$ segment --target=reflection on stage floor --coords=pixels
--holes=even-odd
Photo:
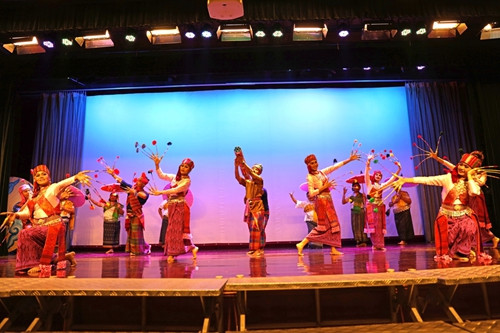
[[[343,255],[329,255],[329,248],[319,249],[304,249],[304,256],[298,256],[295,248],[287,247],[274,248],[270,246],[261,257],[253,258],[248,256],[245,249],[200,249],[197,259],[193,260],[189,254],[179,256],[174,263],[169,263],[159,248],[150,255],[142,256],[134,256],[118,251],[113,254],[107,254],[103,252],[76,250],[77,266],[68,271],[67,277],[90,278],[194,278],[269,277],[376,273],[395,271],[422,270],[441,268],[481,266],[486,264],[475,259],[468,262],[453,261],[448,263],[434,261],[434,247],[430,244],[415,244],[406,246],[388,245],[385,252],[374,251],[369,247],[360,248],[352,247],[342,247]],[[15,254],[0,258],[0,277],[29,277],[27,274],[15,274]],[[486,248],[485,252],[493,256],[489,265],[499,265],[499,249]]]

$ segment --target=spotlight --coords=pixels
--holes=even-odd
[[[427,31],[425,27],[421,27],[417,29],[415,33],[417,34],[415,35],[424,35],[428,32]]]
[[[150,30],[146,32],[147,37],[150,42],[155,45],[166,44],[177,44],[181,43],[181,37],[180,32],[178,26],[173,27],[169,27]]]
[[[457,36],[457,32],[460,36],[467,28],[466,24],[455,20],[456,21],[437,21],[433,22],[433,26],[431,31],[428,35],[428,38],[454,38]]]
[[[419,65],[418,67],[417,65],[417,70],[419,70],[420,71],[425,69],[427,67],[423,65]]]
[[[217,37],[222,41],[251,41],[253,33],[251,25],[246,24],[227,24],[219,26],[217,33]]]
[[[500,26],[497,22],[493,22],[486,25],[481,31],[481,32],[480,40],[492,39],[496,39],[500,38]]]
[[[326,24],[320,23],[311,23],[303,22],[294,24],[293,33],[293,41],[320,41],[327,37],[326,36],[328,31]]]
[[[193,25],[189,25],[186,30],[184,34],[185,37],[189,39],[192,39],[196,37],[196,35],[195,30]]]
[[[42,44],[46,47],[51,49],[54,48],[54,43],[48,40],[46,41],[42,41],[44,42]]]
[[[136,39],[135,35],[134,35],[128,34],[130,35],[126,35],[125,38],[128,41],[132,43],[133,41],[134,43]]]
[[[273,28],[272,36],[276,38],[280,38],[284,36],[283,28],[279,25],[274,25]]]
[[[205,24],[203,27],[201,34],[202,37],[207,39],[212,37],[213,35],[213,30],[214,30],[212,26],[208,24]]]
[[[404,36],[405,37],[411,34],[412,32],[412,30],[408,28],[404,28],[406,29],[401,30],[401,36]]]
[[[64,37],[61,41],[63,45],[68,46],[72,46],[73,44],[73,40],[71,39],[65,38]]]
[[[348,36],[349,35],[349,31],[345,29],[341,29],[343,30],[339,30],[338,35],[340,37],[344,38]]]
[[[81,46],[87,48],[100,48],[113,47],[114,44],[111,38],[108,30],[105,30],[105,32],[91,32],[83,36],[75,37],[75,41]]]
[[[258,24],[255,29],[254,32],[254,36],[260,38],[266,37],[266,33],[265,30],[264,25],[260,24]]]
[[[11,53],[17,52],[15,53],[19,55],[45,53],[45,49],[39,44],[37,38],[34,36],[30,37],[15,37],[11,38],[11,43],[7,43],[3,44],[3,48],[4,48]]]
[[[372,68],[368,66],[367,67],[363,67],[363,70],[366,71],[370,71]]]

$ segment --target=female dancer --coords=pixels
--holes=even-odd
[[[385,251],[385,241],[384,236],[386,232],[386,217],[385,212],[386,210],[385,205],[382,199],[382,191],[397,179],[394,175],[387,181],[381,184],[382,176],[382,172],[378,170],[376,171],[370,177],[370,162],[374,159],[374,155],[370,154],[367,159],[365,174],[365,181],[369,198],[366,208],[366,227],[365,231],[370,237],[372,244],[372,249],[381,251]],[[398,169],[396,174],[399,174],[401,170],[401,164],[396,162]]]
[[[468,261],[471,254],[471,248],[474,247],[480,250],[480,238],[477,217],[469,205],[470,196],[479,195],[481,190],[479,185],[475,179],[476,169],[481,166],[482,160],[476,156],[471,154],[464,154],[458,164],[451,173],[435,176],[406,178],[400,177],[393,185],[398,191],[404,183],[412,183],[439,186],[442,186],[442,204],[434,225],[435,233],[435,242],[437,255],[435,260],[444,260],[457,259],[461,261]],[[487,255],[479,257],[488,259]]]
[[[469,205],[477,215],[481,237],[481,241],[484,242],[492,241],[492,247],[497,249],[500,239],[491,232],[492,226],[487,209],[485,196],[483,191],[481,189],[480,195],[476,196],[471,196],[469,200]],[[454,164],[438,156],[436,152],[430,151],[428,155],[430,157],[442,164],[451,171],[455,168]],[[482,172],[477,172],[475,175],[475,180],[481,187],[485,185],[487,178],[486,173]],[[472,151],[470,154],[484,161],[484,154],[480,151]]]
[[[178,168],[177,174],[172,174],[164,173],[160,167],[160,163],[162,158],[155,154],[151,154],[151,158],[154,162],[159,178],[169,181],[171,184],[171,189],[159,190],[154,187],[151,191],[151,195],[168,195],[168,224],[165,239],[164,253],[167,255],[167,262],[171,263],[175,261],[175,257],[188,252],[192,252],[193,259],[197,258],[198,247],[196,247],[192,241],[192,236],[190,230],[190,206],[185,202],[185,197],[189,189],[191,182],[189,174],[194,167],[194,163],[191,159],[187,158],[182,161]]]
[[[318,225],[300,242],[296,245],[299,255],[303,256],[302,249],[310,242],[326,244],[331,246],[330,255],[339,255],[343,254],[335,248],[341,247],[341,233],[340,226],[330,193],[330,188],[336,185],[335,180],[329,180],[327,175],[350,162],[356,160],[360,160],[360,155],[355,153],[351,153],[350,158],[318,171],[318,164],[316,156],[312,154],[307,156],[304,161],[307,166],[308,172],[307,179],[308,187],[308,191],[311,197],[315,198],[315,208],[318,220]]]
[[[126,204],[127,216],[125,222],[125,226],[128,236],[125,251],[130,253],[131,256],[149,254],[151,253],[151,246],[145,241],[144,236],[145,220],[142,208],[149,198],[149,194],[143,188],[150,182],[143,171],[140,177],[135,178],[134,186],[129,184],[116,174],[112,168],[106,166],[106,171],[114,178],[127,193],[127,200]]]
[[[83,171],[73,176],[56,183],[51,183],[50,171],[46,165],[38,165],[32,171],[34,188],[32,198],[27,201],[26,205],[18,212],[7,213],[8,217],[8,222],[11,223],[16,219],[26,220],[30,219],[32,224],[31,228],[23,229],[19,234],[16,258],[16,272],[25,272],[27,269],[29,274],[39,273],[39,277],[50,277],[52,266],[51,264],[56,244],[58,244],[57,269],[63,271],[66,267],[66,260],[70,260],[72,265],[76,265],[74,258],[74,251],[66,254],[65,237],[65,226],[60,216],[59,201],[58,194],[65,188],[77,181],[86,185],[90,184],[90,177],[86,175],[87,171]]]

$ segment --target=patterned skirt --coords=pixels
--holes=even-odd
[[[118,246],[120,241],[120,220],[115,220],[117,221],[104,221],[103,226],[103,245],[110,246]]]

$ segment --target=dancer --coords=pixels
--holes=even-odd
[[[185,158],[181,163],[178,168],[177,174],[172,174],[164,173],[160,167],[161,158],[156,154],[152,154],[151,159],[155,162],[156,172],[160,178],[171,182],[171,189],[161,190],[152,187],[151,195],[168,195],[168,224],[165,236],[164,252],[167,256],[167,262],[170,263],[174,262],[177,256],[188,252],[192,252],[193,260],[196,260],[199,248],[194,245],[190,228],[190,208],[185,199],[191,183],[190,174],[195,165],[191,159]]]
[[[366,247],[368,242],[368,236],[364,233],[365,221],[365,206],[366,198],[365,194],[360,192],[361,187],[358,181],[354,180],[352,187],[352,195],[348,198],[346,198],[347,188],[343,188],[342,204],[351,203],[351,225],[354,238],[356,242],[356,247]]]
[[[299,208],[303,209],[304,213],[304,222],[306,223],[308,234],[317,226],[317,215],[314,207],[315,205],[311,199],[308,192],[306,192],[307,201],[298,200],[294,197],[293,192],[289,193],[291,199],[295,204],[295,208]],[[322,244],[309,243],[307,246],[310,248],[323,248]]]
[[[474,247],[480,250],[480,238],[477,217],[469,205],[470,196],[480,195],[480,186],[474,178],[477,172],[476,168],[480,167],[482,163],[481,159],[474,155],[466,153],[462,155],[461,160],[451,173],[435,176],[406,178],[400,177],[393,185],[398,191],[404,183],[412,183],[438,186],[442,186],[442,204],[435,222],[434,228],[435,232],[436,260],[446,260],[457,259],[461,261],[468,261],[471,254],[471,248]],[[488,256],[484,254],[479,254],[479,258],[488,259]]]
[[[151,246],[146,242],[144,238],[145,220],[142,208],[149,198],[149,194],[144,189],[149,181],[144,172],[135,181],[134,186],[127,183],[115,173],[113,169],[107,166],[106,169],[107,173],[113,177],[127,193],[127,216],[125,222],[125,226],[128,236],[125,251],[130,253],[131,256],[138,255],[147,255],[151,253]]]
[[[411,199],[407,191],[399,190],[391,199],[389,206],[393,209],[396,228],[400,241],[397,245],[406,245],[408,241],[414,238],[414,232],[412,218],[410,210],[411,206]]]
[[[330,193],[330,188],[336,186],[335,180],[328,180],[327,175],[350,162],[356,160],[360,160],[360,155],[354,152],[351,152],[350,158],[318,171],[318,164],[316,156],[312,154],[307,156],[304,161],[307,166],[308,172],[307,179],[308,187],[308,191],[311,197],[315,198],[315,209],[318,219],[318,225],[300,242],[296,244],[299,256],[303,256],[302,249],[310,242],[326,244],[331,246],[330,255],[339,255],[344,254],[335,248],[341,247],[341,233],[340,226]]]
[[[118,202],[119,196],[117,192],[110,192],[109,198],[107,202],[102,199],[97,201],[91,197],[90,193],[86,196],[90,201],[97,206],[103,208],[103,247],[108,249],[106,254],[112,254],[116,248],[120,245],[120,236],[121,224],[120,219],[124,214],[124,205]]]
[[[50,171],[46,165],[38,165],[32,171],[34,182],[33,197],[27,201],[26,205],[19,211],[6,213],[8,216],[8,222],[11,223],[16,219],[26,220],[31,219],[32,223],[32,227],[23,229],[19,234],[16,258],[16,272],[21,273],[26,271],[30,274],[37,274],[41,277],[50,277],[52,267],[51,263],[53,258],[54,251],[57,243],[58,247],[57,260],[57,270],[64,270],[66,267],[66,260],[70,260],[72,266],[77,265],[74,256],[74,252],[65,253],[65,227],[60,216],[59,201],[58,195],[61,190],[77,181],[85,185],[90,185],[90,177],[85,174],[89,171],[83,171],[73,176],[56,183],[51,183]]]
[[[165,235],[167,230],[168,224],[168,200],[163,200],[158,208],[158,213],[162,221],[160,233],[159,238],[159,244],[163,246],[165,243]]]
[[[267,220],[266,215],[266,208],[262,199],[264,193],[263,186],[264,181],[261,175],[264,167],[260,164],[255,164],[250,168],[246,163],[240,150],[235,149],[236,155],[234,162],[234,170],[235,178],[240,185],[244,186],[246,191],[244,201],[245,205],[244,222],[247,223],[249,231],[249,249],[248,254],[253,257],[263,256],[266,239],[265,229]],[[242,174],[240,176],[240,169]]]
[[[386,211],[385,205],[382,199],[383,190],[396,180],[396,176],[392,175],[390,179],[383,183],[381,183],[382,177],[382,172],[378,170],[374,171],[372,175],[370,175],[370,162],[374,159],[374,155],[370,154],[367,159],[365,174],[365,183],[367,187],[368,199],[366,210],[366,227],[365,231],[370,237],[372,244],[372,250],[385,251],[386,219],[385,211]],[[401,163],[395,162],[398,168],[395,174],[399,174],[401,170]]]
[[[65,231],[66,229],[65,235],[66,251],[69,251],[72,245],[72,240],[74,228],[75,216],[75,206],[73,202],[69,199],[72,194],[71,187],[66,187],[59,195],[60,202],[59,207],[60,205],[60,215],[65,226]]]
[[[471,196],[469,200],[469,204],[476,214],[478,219],[481,237],[481,241],[484,242],[492,241],[492,247],[497,248],[500,240],[497,236],[493,234],[491,230],[492,226],[487,209],[484,193],[481,188],[480,196]],[[452,171],[455,167],[454,164],[438,156],[436,152],[431,150],[428,154],[428,156],[436,160],[447,168]],[[485,172],[478,171],[475,175],[475,179],[479,186],[483,186],[486,184],[487,176]],[[482,152],[478,151],[474,151],[470,154],[484,161],[484,156]]]

